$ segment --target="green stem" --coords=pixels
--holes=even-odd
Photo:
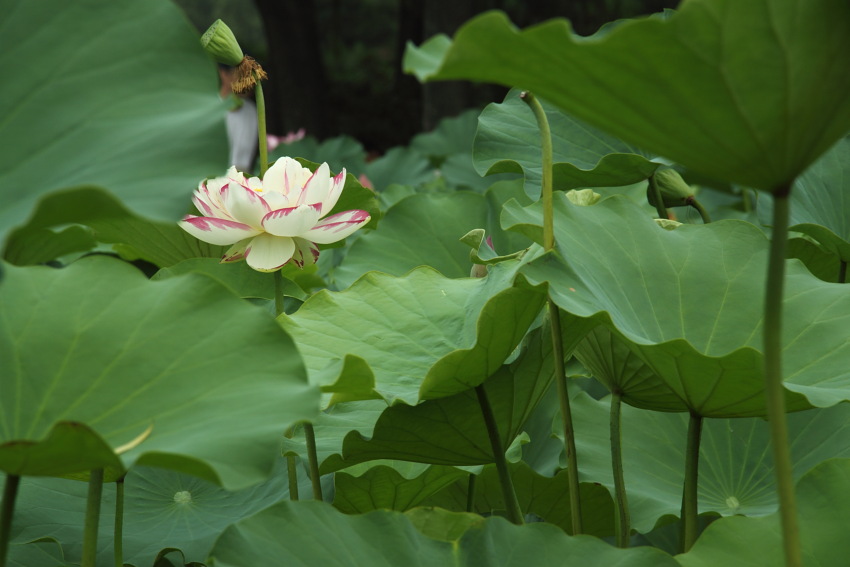
[[[742,191],[743,209],[746,214],[752,212],[753,205],[751,199],[751,190],[742,187]]]
[[[695,197],[690,197],[686,200],[690,206],[697,210],[704,224],[707,224],[711,222],[711,218],[706,210],[698,201]]]
[[[625,484],[622,455],[621,418],[622,392],[615,390],[612,396],[610,414],[610,435],[612,464],[615,492],[615,500],[617,509],[616,522],[616,539],[618,547],[628,548],[630,539],[630,516]]]
[[[124,477],[121,477],[116,483],[116,499],[114,529],[114,561],[115,567],[123,567],[123,526],[124,504]]]
[[[773,222],[766,287],[764,323],[764,362],[767,415],[769,421],[779,500],[785,559],[787,567],[801,567],[802,560],[788,436],[782,370],[782,314],[786,243],[788,231],[790,183],[774,193]]]
[[[81,567],[96,567],[96,561],[98,537],[98,528],[103,488],[103,483],[104,473],[103,469],[94,469],[90,473],[84,529]]]
[[[563,349],[559,311],[557,305],[549,298],[549,307],[552,337],[555,360],[555,380],[557,384],[559,401],[564,431],[564,440],[568,466],[568,484],[570,500],[573,534],[582,533],[582,525],[577,462],[574,433],[569,396],[567,391]],[[545,111],[541,104],[531,92],[526,91],[519,96],[531,109],[535,117],[541,136],[542,166],[542,179],[541,194],[543,209],[543,249],[547,251],[554,249],[553,171],[553,149],[551,131]]]
[[[654,173],[649,178],[650,189],[652,192],[655,203],[656,210],[660,218],[665,219],[669,219],[669,215],[664,204],[663,198]]]
[[[846,283],[847,265],[847,261],[841,260],[839,267],[839,272],[837,282],[840,283]]]
[[[263,178],[268,168],[268,151],[266,129],[266,119],[265,104],[263,90],[260,79],[255,70],[254,72],[255,86],[255,98],[258,122],[258,133],[260,169],[260,178]]]
[[[319,469],[315,436],[314,428],[311,423],[305,422],[303,425],[306,439],[308,456],[308,461],[314,499],[322,501],[323,497]]]
[[[583,532],[576,446],[571,407],[567,385],[559,308],[550,297],[548,304],[554,353],[555,374],[554,378],[556,383],[563,428],[565,450],[567,463],[568,489],[569,493],[572,531],[573,536]]]
[[[500,482],[509,520],[515,524],[520,525],[524,523],[523,516],[509,472],[506,458],[494,414],[483,384],[479,384],[475,389],[488,434]]]
[[[11,529],[17,495],[20,482],[20,475],[7,474],[4,489],[2,504],[2,508],[0,508],[0,567],[6,566]]]
[[[274,271],[275,309],[276,316],[280,316],[284,311],[283,281],[283,278],[281,270]]]
[[[681,532],[680,537],[682,554],[688,552],[696,541],[698,534],[698,473],[701,435],[703,417],[693,412],[690,416],[687,437],[685,472],[681,513]]]
[[[299,500],[299,492],[296,461],[294,456],[290,455],[286,457],[287,459],[288,476],[289,486],[289,492],[290,500],[296,501]]]
[[[474,508],[475,495],[476,483],[477,475],[470,473],[469,476],[468,481],[467,502],[466,511],[471,513],[474,512],[475,506]]]

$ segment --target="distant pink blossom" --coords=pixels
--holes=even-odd
[[[267,143],[268,151],[274,150],[278,145],[282,144],[286,145],[305,138],[306,132],[304,128],[301,128],[294,132],[290,132],[283,136],[278,136],[271,134],[267,134]]]

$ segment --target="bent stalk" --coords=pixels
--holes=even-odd
[[[610,433],[612,464],[617,512],[616,519],[616,541],[618,547],[628,548],[630,539],[630,516],[625,484],[622,454],[621,418],[622,394],[619,390],[615,390],[612,396],[610,414]]]
[[[802,560],[788,436],[782,370],[782,301],[783,297],[786,245],[788,231],[790,183],[774,192],[773,223],[766,286],[764,324],[764,363],[767,416],[769,421],[779,500],[785,559],[787,567],[801,567]]]
[[[563,425],[568,474],[568,479],[573,535],[582,533],[581,505],[580,501],[577,460],[573,424],[569,397],[567,389],[559,309],[550,297],[548,303],[555,360],[555,377]],[[553,175],[553,151],[550,127],[543,107],[533,94],[526,91],[519,96],[530,107],[536,119],[541,135],[542,165],[542,180],[541,195],[543,207],[543,249],[547,251],[554,249]]]
[[[500,437],[495,417],[483,384],[474,387],[476,392],[488,434],[501,486],[503,497],[507,509],[508,519],[513,523],[519,525],[524,523],[523,516],[508,469],[505,453]]]

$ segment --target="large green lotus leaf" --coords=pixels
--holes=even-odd
[[[239,299],[218,283],[198,274],[152,283],[131,265],[103,256],[86,258],[60,270],[43,267],[20,268],[8,267],[0,289],[0,412],[0,468],[14,474],[72,474],[96,467],[90,450],[57,464],[50,458],[68,450],[44,451],[41,443],[58,424],[80,423],[75,443],[83,443],[95,433],[114,449],[131,441],[153,428],[141,444],[120,455],[124,466],[148,464],[190,473],[231,488],[258,482],[268,476],[282,431],[295,422],[316,417],[319,392],[307,383],[303,365],[289,336],[267,315]],[[31,458],[20,461],[19,446],[28,445]],[[114,464],[106,459],[101,466]]]
[[[850,137],[845,137],[817,161],[798,178],[791,193],[790,214],[791,230],[807,234],[816,240],[830,252],[837,254],[845,262],[850,262],[850,190]],[[771,223],[772,203],[768,202],[759,208],[760,218],[767,224]]]
[[[479,113],[478,109],[470,109],[456,116],[442,119],[432,131],[414,136],[410,143],[410,147],[429,157],[435,165],[439,165],[444,159],[456,154],[468,154],[472,151],[473,143],[478,125]]]
[[[699,513],[715,512],[725,516],[741,514],[751,516],[770,514],[778,508],[768,423],[759,418],[741,419],[704,419],[700,453],[699,486]],[[622,410],[622,425],[624,469],[633,529],[643,533],[649,532],[666,516],[680,516],[688,418],[684,413],[650,412],[623,405]],[[840,404],[831,408],[810,410],[787,415],[794,477],[799,478],[819,463],[832,457],[850,457],[850,405]],[[599,482],[613,491],[609,431],[610,397],[597,401],[580,392],[572,401],[580,475],[583,481]],[[554,416],[552,429],[556,435],[562,435],[560,416]]]
[[[422,153],[411,148],[396,147],[389,150],[382,156],[366,165],[364,173],[377,191],[381,191],[393,184],[417,186],[435,178],[435,173],[428,160]]]
[[[806,238],[792,238],[787,241],[787,256],[790,258],[796,258],[803,262],[809,271],[814,275],[825,282],[838,283],[839,276],[841,271],[841,260],[838,254],[829,251],[818,244]]]
[[[298,311],[291,316],[281,315],[277,320],[293,336],[306,363],[313,382],[326,387],[349,378],[344,370],[336,380],[325,368],[336,368],[349,354],[365,360],[373,376],[375,390],[391,405],[397,400],[412,406],[421,400],[449,396],[475,386],[497,371],[518,344],[540,311],[545,297],[537,290],[513,285],[517,262],[507,262],[494,267],[487,278],[449,279],[429,268],[416,269],[402,278],[371,271],[342,293],[322,291],[310,297]]]
[[[652,161],[637,148],[599,130],[578,121],[545,102],[541,101],[548,119],[552,134],[553,154],[553,185],[556,190],[568,190],[581,187],[626,186],[647,179],[660,164]],[[519,98],[519,91],[512,90],[502,104],[489,104],[481,114],[473,152],[476,170],[483,175],[506,172],[519,172],[525,175],[526,191],[535,198],[539,198],[542,179],[542,163],[539,128],[531,109]]]
[[[7,140],[0,161],[0,184],[4,204],[0,217],[0,238],[12,227],[23,224],[39,197],[56,190],[87,184],[103,186],[139,215],[175,220],[186,210],[189,194],[201,178],[223,172],[226,167],[227,140],[223,125],[226,108],[219,99],[215,69],[198,43],[198,35],[174,3],[163,0],[140,3],[131,0],[79,2],[3,0],[0,5],[4,17],[0,29],[0,64],[1,68],[25,70],[0,85],[0,107],[5,109],[0,125],[0,138]]]
[[[509,464],[509,469],[520,506],[524,514],[532,514],[560,527],[567,533],[572,533],[572,528],[567,471],[563,470],[553,477],[545,477],[535,472],[522,461]],[[582,505],[582,533],[599,537],[607,537],[614,534],[614,508],[613,499],[605,487],[592,483],[583,483],[579,486]],[[473,511],[482,515],[504,514],[507,509],[495,465],[487,465],[475,479]],[[467,510],[469,484],[467,478],[458,481],[426,500],[425,504],[460,512]]]
[[[215,539],[227,526],[289,496],[284,459],[278,459],[273,476],[260,485],[233,492],[225,490],[201,479],[166,470],[147,467],[133,467],[125,477],[123,540],[124,562],[142,567],[149,565],[162,549],[180,548],[186,561],[204,562]],[[15,517],[16,542],[48,537],[61,543],[67,560],[80,560],[87,491],[86,483],[50,478],[24,478],[22,482]],[[110,483],[105,486],[101,510],[99,555],[103,564],[111,564],[116,485]],[[304,473],[302,481],[309,483]]]
[[[333,273],[336,284],[344,289],[369,270],[375,270],[399,276],[418,266],[428,265],[450,278],[468,277],[472,266],[468,247],[459,240],[472,229],[485,228],[487,235],[493,235],[494,246],[503,254],[529,246],[530,242],[519,235],[504,233],[499,227],[498,218],[502,205],[510,198],[524,199],[517,183],[500,183],[484,195],[463,191],[444,193],[423,193],[412,195],[393,206],[382,220],[380,230],[365,234],[354,242],[340,265]]]
[[[850,128],[850,77],[836,62],[850,50],[850,6],[842,0],[759,0],[742,3],[734,0],[690,0],[670,19],[650,18],[623,23],[589,41],[573,34],[567,20],[554,20],[519,32],[502,13],[485,13],[462,26],[452,41],[442,35],[425,43],[419,51],[409,47],[404,66],[423,80],[471,79],[527,89],[586,122],[701,173],[769,191],[790,183]]]
[[[183,230],[174,222],[163,222],[147,219],[133,213],[114,196],[100,187],[84,186],[50,193],[39,200],[31,217],[25,226],[13,232],[6,244],[3,254],[8,261],[20,265],[34,264],[57,258],[63,251],[45,255],[45,250],[36,248],[40,236],[49,228],[72,223],[85,225],[94,229],[94,239],[100,242],[117,244],[122,252],[130,256],[143,259],[161,267],[172,266],[188,258],[211,257],[220,258],[227,247],[211,245],[198,240]],[[184,204],[184,210],[191,204],[187,195]]]
[[[217,567],[243,567],[274,564],[301,565],[394,567],[398,565],[446,567],[538,565],[542,567],[560,567],[567,561],[578,565],[632,567],[674,567],[676,563],[671,556],[650,548],[623,550],[614,548],[598,539],[586,536],[570,537],[554,526],[539,523],[517,527],[500,518],[491,518],[471,527],[454,543],[430,539],[420,533],[405,515],[397,512],[377,511],[357,516],[346,516],[325,503],[306,502],[281,502],[227,529],[216,543],[211,555]]]
[[[469,529],[486,521],[483,517],[475,513],[459,512],[452,512],[438,507],[417,507],[405,512],[405,516],[409,519],[416,529],[429,538],[441,541],[452,542],[458,540]]]
[[[468,466],[492,463],[494,457],[476,393],[471,388],[454,395],[426,401],[415,406],[398,404],[387,407],[383,401],[369,401],[337,404],[319,416],[314,426],[317,439],[320,470],[324,475],[358,463],[381,459],[394,459],[453,466]],[[531,333],[524,351],[516,361],[502,367],[486,380],[485,387],[499,430],[503,447],[509,447],[521,432],[525,422],[548,389],[553,372],[551,345],[545,330]],[[285,451],[307,456],[302,436],[284,442]]]
[[[821,464],[801,478],[796,487],[799,526],[803,561],[806,565],[836,566],[845,564],[850,553],[850,541],[846,536],[846,527],[850,521],[850,459],[833,459]],[[783,561],[781,528],[778,513],[764,518],[732,517],[718,520],[706,529],[689,553],[675,557],[683,567],[713,567],[726,564],[744,567],[760,567],[766,565],[781,565]]]
[[[72,564],[65,560],[64,554],[61,546],[53,540],[46,539],[37,541],[20,543],[16,542],[10,542],[7,558],[7,565],[14,567],[30,567],[37,565],[40,567],[67,567]]]
[[[389,509],[403,512],[420,504],[423,500],[461,478],[466,478],[469,473],[453,467],[433,466],[400,461],[389,463],[393,466],[381,464],[356,465],[334,475],[335,490],[333,503],[336,508],[346,513],[364,513],[378,509]]]
[[[584,336],[569,329],[573,325],[606,324],[631,343],[633,349],[682,401],[683,406],[706,417],[740,417],[764,414],[761,331],[768,242],[761,230],[746,222],[731,220],[704,225],[684,225],[672,231],[664,230],[626,199],[615,196],[588,207],[573,206],[565,197],[555,197],[555,229],[558,254],[547,254],[523,268],[531,284],[550,283],[550,295],[563,311],[572,315],[564,327],[571,341]],[[831,405],[850,398],[850,347],[844,339],[850,320],[850,289],[815,279],[799,262],[788,262],[784,305],[783,352],[787,406],[792,410]],[[540,211],[533,208],[506,207],[503,221],[536,234]]]

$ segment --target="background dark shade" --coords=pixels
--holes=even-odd
[[[401,62],[407,40],[418,44],[438,33],[453,34],[463,23],[482,12],[493,9],[504,10],[520,28],[557,17],[569,18],[577,34],[588,35],[610,20],[654,13],[679,4],[672,0],[238,0],[176,0],[201,34],[215,19],[221,18],[233,29],[244,51],[259,60],[270,76],[265,85],[268,131],[279,135],[305,127],[308,134],[320,139],[346,134],[358,139],[369,151],[382,152],[390,147],[406,144],[414,134],[432,129],[440,119],[502,99],[507,89],[458,81],[421,85],[414,77],[402,73]]]

